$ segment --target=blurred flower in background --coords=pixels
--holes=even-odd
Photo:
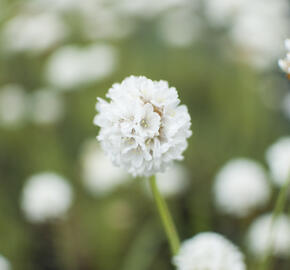
[[[27,104],[28,100],[27,95],[24,89],[20,85],[12,84],[11,84],[0,87],[0,126],[7,128],[17,128],[25,123],[27,119]]]
[[[185,192],[189,185],[189,179],[190,181],[188,170],[182,165],[178,163],[173,163],[173,165],[164,172],[162,173],[157,173],[156,176],[156,180],[158,187],[159,190],[164,197],[172,197],[183,194]],[[149,184],[148,181],[144,181],[146,188],[147,193],[151,196],[151,192],[149,188]]]
[[[21,14],[13,18],[7,22],[4,26],[2,36],[3,40],[2,44],[5,50],[12,52],[28,52],[34,54],[40,53],[56,45],[62,41],[68,34],[68,29],[64,23],[58,15],[51,13],[40,13],[36,12],[29,12]]]
[[[217,174],[214,185],[214,195],[217,209],[222,213],[224,213],[239,217],[244,217],[256,210],[262,208],[266,205],[270,198],[271,191],[267,179],[266,173],[261,165],[255,161],[243,158],[233,159],[224,165]]]
[[[209,18],[209,21],[215,26],[229,27],[229,37],[237,47],[237,51],[235,53],[236,58],[251,63],[254,67],[261,68],[269,68],[272,64],[276,62],[283,49],[283,42],[284,40],[290,32],[289,23],[289,2],[286,0],[281,0],[273,1],[269,0],[265,1],[256,0],[252,1],[244,1],[240,0],[236,1],[226,0],[208,0],[206,3],[206,12]]]
[[[186,47],[190,46],[199,38],[200,32],[202,27],[200,19],[197,15],[195,11],[191,9],[187,9],[175,9],[171,10],[162,16],[159,23],[158,28],[158,32],[161,36],[165,43],[173,47]]]
[[[32,121],[37,124],[50,124],[58,122],[63,117],[64,113],[64,100],[60,93],[54,89],[40,89],[31,94],[30,100],[30,113]]]
[[[108,194],[120,186],[126,184],[130,178],[128,174],[120,168],[114,166],[109,159],[103,152],[100,148],[99,143],[95,140],[89,140],[85,142],[82,148],[81,157],[82,176],[84,184],[88,191],[92,194],[98,196],[106,195]]]
[[[108,76],[114,71],[117,63],[117,52],[112,46],[103,44],[96,44],[85,47],[80,47],[71,45],[62,47],[54,53],[48,61],[46,69],[46,76],[49,83],[54,86],[64,90],[72,88],[76,88],[83,84],[99,81]]]
[[[205,269],[212,270],[218,269],[231,270],[245,270],[246,268],[243,255],[232,243],[221,235],[214,233],[208,232],[198,234],[192,238],[183,242],[180,249],[179,253],[174,257],[174,263],[178,270],[192,270],[190,269],[201,270]]]
[[[1,255],[0,256],[0,270],[9,270],[11,269],[9,261],[4,257]]]
[[[281,187],[288,179],[290,176],[290,137],[285,137],[281,138],[268,148],[267,152],[266,153],[266,158],[268,162],[271,172],[272,176],[272,180],[273,180],[275,184]]]
[[[285,258],[289,257],[290,253],[290,218],[286,215],[282,215],[278,216],[272,227],[272,214],[265,214],[255,219],[253,223],[250,227],[248,232],[247,239],[248,248],[254,255],[262,258],[269,247],[269,243],[272,241],[273,252],[276,256],[280,257]]]
[[[65,179],[58,175],[54,173],[47,172],[37,174],[30,177],[24,187],[22,196],[21,207],[27,219],[32,222],[45,222],[50,220],[59,219],[63,218],[68,210],[72,203],[73,195],[71,187],[69,183]]]

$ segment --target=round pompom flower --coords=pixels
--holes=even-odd
[[[274,223],[272,223],[272,214],[265,214],[255,219],[249,229],[247,236],[247,242],[249,250],[257,257],[263,257],[267,251],[270,245],[272,249],[273,254],[277,256],[282,258],[286,258],[290,256],[290,218],[283,214],[277,217]]]
[[[108,92],[107,97],[111,100],[108,102],[99,98],[96,107],[98,113],[94,120],[95,124],[100,127],[98,138],[104,151],[115,165],[123,168],[135,176],[149,176],[162,171],[174,161],[183,159],[182,154],[187,147],[187,138],[191,136],[190,126],[191,126],[190,116],[185,105],[179,105],[180,101],[175,87],[169,87],[167,81],[153,81],[142,76],[138,77],[130,76],[120,83],[114,84]]]
[[[284,137],[279,139],[279,140],[269,147],[266,153],[266,158],[268,162],[270,168],[274,183],[278,186],[283,186],[283,185],[287,180],[290,176],[290,137]]]
[[[244,257],[237,247],[232,244],[229,240],[218,234],[209,232],[204,232],[206,233],[201,233],[190,239],[183,242],[180,249],[178,254],[174,257],[173,261],[178,270],[214,270],[218,269],[227,270],[245,270],[246,268],[244,261]]]
[[[27,219],[32,222],[43,222],[63,217],[71,205],[73,196],[72,190],[70,185],[65,179],[58,175],[54,173],[46,172],[48,173],[40,173],[31,177],[26,184],[23,191],[22,198],[21,206]]]
[[[258,163],[249,159],[239,158],[230,161],[220,169],[215,179],[214,192],[215,201],[217,209],[222,213],[228,214],[239,217],[245,217],[253,211],[262,207],[270,200],[270,189],[265,172],[262,166]]]

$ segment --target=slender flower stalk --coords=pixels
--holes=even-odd
[[[150,185],[154,199],[156,203],[159,214],[164,228],[170,245],[172,254],[175,255],[178,253],[180,245],[180,241],[174,223],[167,205],[165,201],[161,195],[158,189],[156,182],[156,177],[152,175],[149,179]]]
[[[179,247],[179,239],[171,216],[167,206],[158,189],[156,182],[155,174],[164,171],[172,166],[174,161],[183,159],[183,153],[186,149],[188,144],[187,140],[192,134],[190,129],[191,123],[191,119],[186,106],[180,104],[177,91],[174,87],[169,87],[168,82],[164,81],[153,81],[143,76],[131,76],[126,78],[120,83],[114,84],[109,90],[107,94],[108,101],[99,98],[96,107],[98,113],[94,119],[94,124],[100,127],[100,131],[97,138],[100,143],[102,148],[109,157],[113,164],[124,169],[135,177],[140,176],[150,177],[149,181],[166,234],[168,238],[173,255],[177,254]]]
[[[283,212],[285,205],[287,197],[287,193],[289,189],[290,183],[290,172],[287,178],[278,195],[275,205],[271,223],[270,234],[268,240],[268,246],[263,260],[261,266],[260,270],[264,270],[271,269],[272,261],[272,256],[271,256],[273,249],[273,228],[278,216]]]

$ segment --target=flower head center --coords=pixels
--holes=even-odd
[[[142,127],[147,128],[148,128],[148,124],[146,120],[144,119],[142,119],[140,123]]]

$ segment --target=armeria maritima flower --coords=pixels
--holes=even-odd
[[[123,168],[133,175],[148,176],[152,175],[163,170],[171,164],[173,160],[180,160],[183,158],[182,154],[187,147],[187,139],[191,134],[190,128],[191,124],[190,117],[186,105],[179,105],[180,101],[175,87],[169,87],[167,81],[153,81],[142,76],[138,77],[130,76],[120,83],[114,84],[108,92],[107,96],[110,100],[109,102],[99,98],[96,107],[98,113],[94,120],[95,124],[100,127],[100,132],[97,138],[100,142],[103,149],[114,164]]]
[[[183,242],[179,251],[177,255],[174,257],[173,262],[178,270],[215,270],[219,269],[226,270],[245,270],[246,268],[244,261],[244,257],[237,247],[228,240],[221,235],[215,233],[209,232],[205,232],[197,235],[192,238],[187,240]]]

